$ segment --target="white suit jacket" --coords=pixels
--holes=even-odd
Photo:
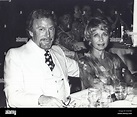
[[[66,97],[70,95],[70,89],[68,81],[68,75],[70,76],[79,77],[79,68],[77,62],[71,59],[67,58],[61,48],[57,46],[53,46],[50,50],[53,60],[55,64],[55,67],[52,73],[45,62],[45,60],[44,55],[45,51],[37,46],[32,40],[29,40],[26,44],[18,48],[13,48],[8,51],[5,58],[4,71],[4,73],[5,89],[4,89],[7,100],[7,102],[8,106],[13,107],[39,107],[38,102],[38,98],[43,94],[49,96],[53,96],[58,98],[63,101]]]

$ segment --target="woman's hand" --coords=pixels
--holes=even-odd
[[[74,51],[79,51],[87,48],[85,46],[84,43],[84,42],[78,42],[74,44]]]

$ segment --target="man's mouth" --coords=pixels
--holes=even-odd
[[[40,41],[41,44],[45,45],[51,42],[52,40],[53,39],[42,38]]]

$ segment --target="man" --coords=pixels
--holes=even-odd
[[[39,9],[41,10],[36,10],[31,13],[28,22],[28,29],[27,29],[31,37],[31,39],[24,45],[22,47],[10,49],[7,53],[5,60],[4,72],[5,88],[4,90],[6,95],[7,101],[8,106],[13,107],[42,107],[40,106],[47,107],[62,107],[64,106],[63,102],[67,101],[67,98],[70,94],[70,89],[68,81],[68,75],[74,77],[79,77],[79,70],[78,65],[74,60],[67,58],[61,48],[57,46],[52,46],[52,41],[53,43],[55,33],[54,16],[53,12],[52,12],[47,11]],[[51,56],[51,61],[48,61],[44,59],[50,57]],[[50,55],[46,56],[47,57],[44,56],[46,52],[50,53]],[[53,63],[52,61],[53,58]]]

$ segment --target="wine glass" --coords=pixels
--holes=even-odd
[[[124,100],[126,98],[127,94],[127,87],[125,82],[118,82],[114,84],[114,92],[117,100]]]
[[[105,93],[103,90],[100,100],[100,107],[101,107],[105,108],[103,107],[107,108],[110,102],[112,102],[111,96],[110,93],[105,91]]]
[[[89,106],[87,107],[97,107],[98,103],[98,101],[101,97],[101,93],[99,89],[93,88],[89,88],[88,91],[88,96]]]

